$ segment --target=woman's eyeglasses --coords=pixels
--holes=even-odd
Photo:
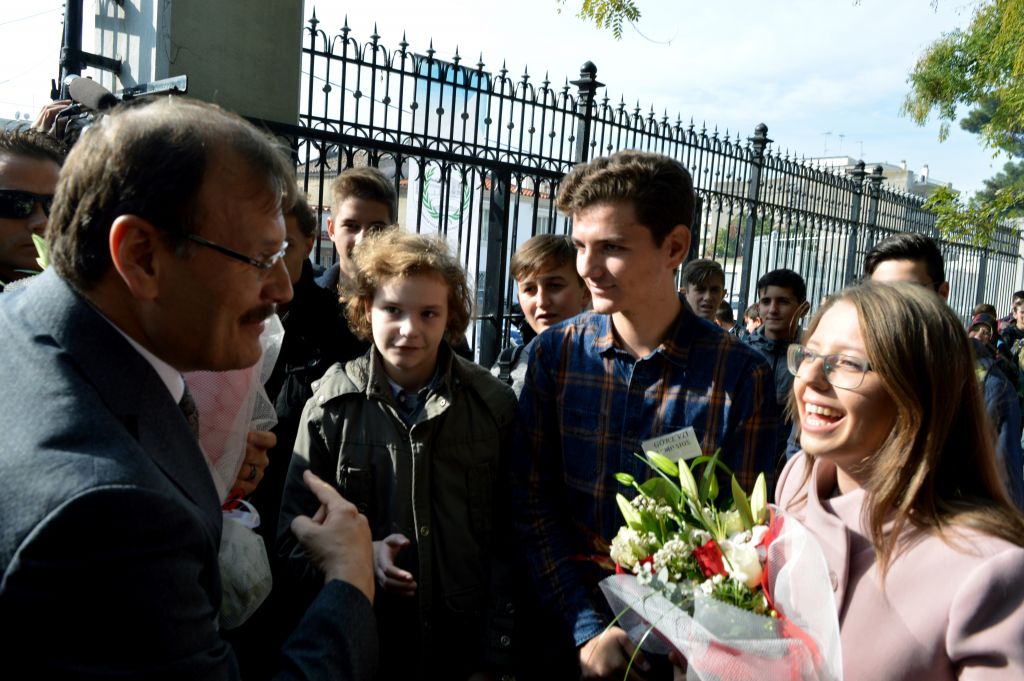
[[[823,372],[827,381],[836,388],[852,390],[860,387],[867,372],[871,370],[869,363],[865,360],[842,354],[829,354],[825,355],[816,353],[799,344],[791,344],[787,351],[787,365],[791,375],[798,376],[801,368],[819,359],[823,361]]]

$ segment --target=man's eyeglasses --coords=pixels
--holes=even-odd
[[[48,217],[54,198],[53,194],[38,194],[22,190],[0,189],[0,218],[7,219],[26,219],[32,214],[37,203],[41,206],[44,214]]]
[[[816,353],[799,344],[791,344],[787,351],[787,365],[791,374],[798,377],[800,368],[819,359],[823,360],[823,370],[826,380],[836,388],[852,390],[860,387],[867,372],[871,370],[869,363],[861,359],[841,354],[832,354],[824,355]]]
[[[185,237],[193,242],[213,250],[225,256],[247,264],[261,271],[262,275],[274,267],[285,255],[289,245],[287,241],[283,242],[281,249],[277,252],[260,260],[255,259],[231,249],[206,239],[195,234],[189,233]]]

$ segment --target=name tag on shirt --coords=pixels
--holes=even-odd
[[[696,436],[693,426],[646,440],[641,443],[642,448],[645,453],[656,452],[661,454],[674,461],[692,459],[702,454],[702,450]]]

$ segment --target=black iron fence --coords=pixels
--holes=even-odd
[[[329,185],[338,172],[354,165],[373,165],[394,179],[399,196],[399,220],[407,229],[446,235],[477,288],[477,317],[469,336],[483,364],[490,364],[511,330],[514,289],[506,272],[512,254],[523,241],[539,233],[568,233],[571,221],[554,208],[559,179],[576,163],[627,148],[663,153],[682,162],[692,173],[699,200],[692,256],[714,258],[724,265],[731,302],[740,310],[754,300],[756,278],[773,268],[790,267],[805,276],[812,305],[860,275],[864,255],[876,241],[896,232],[911,231],[935,235],[934,216],[922,210],[922,198],[884,186],[881,166],[868,171],[862,162],[849,169],[828,168],[775,152],[763,123],[746,139],[654,113],[611,100],[592,63],[585,63],[577,80],[553,83],[548,76],[513,75],[503,66],[493,72],[480,57],[474,64],[456,53],[448,59],[439,58],[432,44],[422,53],[412,51],[405,38],[389,49],[375,33],[367,42],[356,41],[347,25],[335,37],[322,31],[314,15],[305,31],[303,54],[304,91],[301,117],[297,125],[266,124],[292,144],[302,183],[323,220],[330,210]],[[952,290],[951,305],[963,316],[982,300],[1004,306],[1021,281],[1019,233],[1007,226],[986,249],[963,243],[941,242]],[[314,254],[318,262],[332,262],[334,250],[323,232]]]

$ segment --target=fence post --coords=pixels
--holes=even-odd
[[[690,228],[691,236],[690,248],[686,259],[686,263],[698,258],[700,249],[702,226],[703,198],[699,195],[695,195],[694,214],[692,220],[693,223]]]
[[[980,266],[980,270],[977,287],[975,301],[975,305],[986,302],[984,298],[986,289],[989,257],[989,250],[986,246],[981,249]]]
[[[744,234],[743,253],[743,278],[741,283],[740,298],[742,307],[749,304],[750,282],[754,267],[753,258],[753,244],[758,218],[758,203],[761,181],[761,176],[764,164],[767,145],[773,141],[767,137],[768,127],[762,123],[755,127],[754,135],[748,139],[752,146],[753,156],[747,199],[750,205]]]
[[[874,246],[876,238],[876,233],[878,213],[879,197],[881,185],[884,179],[882,166],[876,165],[868,177],[869,183],[869,192],[868,213],[866,225],[868,229],[868,234],[867,241],[865,245],[865,254]]]
[[[859,228],[864,179],[866,174],[864,161],[860,159],[853,170],[849,172],[854,184],[851,206],[851,214],[850,218],[852,225],[849,235],[846,264],[845,284],[851,284],[856,277],[854,270],[859,239]]]
[[[589,159],[589,150],[591,138],[591,124],[594,113],[594,105],[597,89],[605,84],[596,80],[597,67],[590,60],[582,65],[579,79],[570,82],[578,88],[577,106],[578,117],[574,163],[586,163]]]
[[[482,322],[478,343],[479,363],[485,367],[490,367],[498,357],[501,344],[506,273],[506,236],[509,232],[511,200],[511,171],[507,168],[495,168],[491,174],[490,201],[486,237],[484,294],[479,318]]]

